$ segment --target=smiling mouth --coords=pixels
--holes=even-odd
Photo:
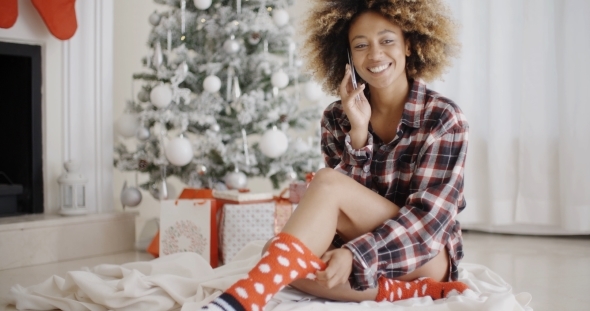
[[[370,68],[367,69],[371,72],[374,73],[378,73],[382,72],[391,66],[391,63],[390,63],[379,66]]]

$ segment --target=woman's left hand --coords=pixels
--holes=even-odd
[[[323,271],[318,271],[316,274],[317,279],[316,280],[319,284],[329,288],[333,288],[339,285],[346,283],[352,270],[353,256],[352,252],[346,248],[341,248],[328,251],[320,258],[327,263],[327,268]]]

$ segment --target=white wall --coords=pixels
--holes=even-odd
[[[80,170],[88,179],[86,198],[88,207],[91,212],[106,212],[112,209],[112,131],[112,0],[77,1],[76,6],[78,28],[74,37],[67,41],[60,41],[51,35],[39,14],[29,0],[18,0],[19,15],[16,24],[8,29],[0,29],[0,41],[42,46],[42,111],[44,206],[46,215],[57,213],[59,209],[59,190],[57,179],[62,174],[64,161],[73,159],[80,163]]]
[[[125,107],[125,102],[131,98],[131,80],[133,73],[141,71],[142,67],[140,59],[148,53],[147,40],[151,26],[148,21],[148,16],[155,10],[163,11],[167,9],[151,1],[141,0],[126,0],[124,1],[115,1],[114,6],[115,10],[114,21],[115,28],[114,43],[114,104],[113,109],[114,119],[121,115]],[[159,204],[147,191],[142,191],[143,197],[142,203],[136,208],[140,215],[137,221],[137,227],[138,235],[148,220],[159,216]],[[119,197],[125,179],[128,183],[135,184],[135,173],[120,172],[114,168],[114,180],[113,185],[115,206],[118,211],[122,209]],[[307,1],[296,1],[294,6],[290,10],[291,16],[294,26],[298,24],[309,5]],[[261,178],[253,178],[249,180],[248,187],[254,191],[273,191],[271,181]],[[177,180],[170,180],[176,190],[177,195],[185,186]],[[139,174],[139,184],[148,178]],[[321,102],[327,104],[333,100],[325,97]],[[139,89],[140,82],[136,82],[135,91]]]

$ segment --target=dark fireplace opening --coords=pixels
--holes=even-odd
[[[41,46],[0,42],[0,217],[24,214],[43,213],[43,208],[42,142],[41,99]]]

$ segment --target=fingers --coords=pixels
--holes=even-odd
[[[351,83],[350,77],[351,75],[350,67],[347,63],[346,67],[345,74],[340,85],[339,91],[340,90],[341,97],[348,95],[348,87],[349,83]]]
[[[328,288],[332,288],[341,284],[342,284],[347,280],[347,276],[344,278],[341,272],[342,270],[340,266],[336,265],[329,265],[324,271],[320,271],[316,272],[316,281],[321,285]]]

